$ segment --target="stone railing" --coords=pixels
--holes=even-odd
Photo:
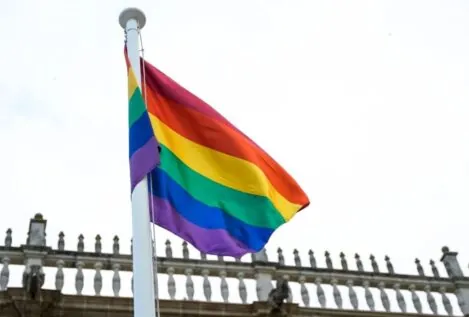
[[[381,271],[375,258],[370,256],[372,271],[366,271],[361,258],[355,254],[354,269],[348,262],[344,254],[340,253],[340,268],[334,268],[330,254],[325,252],[325,268],[317,267],[314,251],[309,250],[309,264],[302,263],[298,250],[293,251],[294,265],[286,265],[284,255],[281,249],[277,249],[277,261],[269,261],[265,250],[251,256],[250,261],[220,257],[214,260],[207,259],[207,255],[201,254],[197,260],[190,257],[188,245],[184,242],[182,246],[182,258],[174,258],[171,242],[167,240],[165,249],[166,257],[158,257],[157,266],[159,275],[166,274],[166,281],[159,278],[160,298],[162,289],[166,289],[168,298],[176,300],[177,281],[184,278],[184,300],[212,300],[212,292],[213,278],[217,278],[222,302],[236,301],[246,303],[252,300],[265,302],[277,279],[282,278],[289,280],[290,290],[289,302],[294,301],[305,307],[317,306],[319,308],[412,313],[442,315],[469,315],[469,278],[464,277],[457,259],[457,254],[444,247],[441,260],[448,277],[441,277],[435,261],[430,262],[431,275],[427,275],[419,259],[415,260],[417,275],[404,275],[396,273],[389,257],[385,258],[385,272]],[[64,234],[60,232],[56,248],[46,246],[46,220],[39,213],[31,220],[26,244],[18,246],[12,244],[12,230],[7,230],[4,246],[0,246],[0,258],[4,264],[0,272],[0,292],[8,289],[12,266],[21,266],[23,271],[22,286],[31,292],[31,281],[36,277],[41,287],[46,280],[54,280],[51,284],[58,291],[65,292],[65,272],[69,269],[75,270],[72,285],[68,285],[69,291],[82,296],[85,284],[89,279],[96,296],[102,295],[104,271],[112,271],[112,276],[109,282],[114,296],[119,296],[125,293],[121,286],[122,276],[132,271],[132,263],[131,254],[121,254],[118,236],[114,238],[112,254],[103,252],[100,235],[96,236],[94,246],[96,252],[85,252],[83,235],[79,235],[76,251],[72,251],[65,245]],[[204,295],[199,299],[193,297],[196,291]],[[92,275],[91,279],[85,277],[85,271]],[[293,287],[297,290],[298,298],[294,296]],[[193,281],[200,278],[200,283]],[[251,291],[251,284],[255,284]]]

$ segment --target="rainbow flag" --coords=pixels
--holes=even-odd
[[[288,221],[299,211],[309,204],[308,197],[292,177],[263,150],[210,106],[189,92],[153,66],[142,60],[142,74],[146,75],[143,89],[146,99],[146,104],[126,56],[128,70],[130,145],[130,169],[132,189],[148,174],[150,196],[155,223],[182,238],[204,253],[218,255],[238,257],[261,250],[277,228]]]

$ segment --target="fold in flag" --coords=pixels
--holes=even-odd
[[[145,75],[144,89],[140,90],[126,54],[129,96],[129,141],[131,186],[132,190],[147,174],[154,222],[187,241],[203,253],[217,255],[239,257],[247,253],[259,252],[265,245],[274,231],[309,204],[308,197],[292,177],[262,149],[210,106],[189,92],[149,63],[142,61],[142,71]],[[143,99],[141,91],[146,95]]]

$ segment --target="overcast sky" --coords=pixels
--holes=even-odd
[[[105,249],[110,250],[114,233],[121,237],[123,250],[128,250],[131,233],[127,123],[127,80],[123,54],[124,34],[117,21],[120,11],[127,6],[138,6],[148,15],[143,37],[146,59],[214,107],[265,149],[295,177],[310,197],[311,205],[275,233],[267,247],[270,258],[275,258],[278,245],[284,248],[288,263],[293,263],[292,250],[298,248],[306,259],[308,248],[315,250],[320,265],[324,265],[323,252],[329,250],[337,267],[339,251],[345,252],[353,268],[352,255],[357,252],[367,257],[374,252],[384,269],[384,255],[389,254],[397,272],[415,273],[414,258],[420,257],[429,273],[428,259],[439,260],[443,244],[460,252],[460,262],[466,272],[469,259],[469,239],[467,235],[469,193],[469,3],[465,1],[410,1],[218,0],[108,0],[104,1],[18,0],[2,3],[0,78],[0,188],[1,231],[13,227],[15,244],[25,243],[28,220],[39,211],[48,219],[47,243],[55,246],[59,230],[65,231],[67,246],[75,250],[78,234],[85,234],[85,248],[93,251],[95,234],[103,236]],[[157,253],[164,254],[164,239],[171,238],[180,256],[180,241],[166,231],[157,229]]]

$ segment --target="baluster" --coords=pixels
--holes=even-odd
[[[284,275],[283,278],[287,283],[288,289],[288,294],[287,301],[288,303],[292,303],[293,301],[293,297],[291,289],[289,282],[290,277],[288,276],[290,275]]]
[[[3,291],[7,290],[8,286],[9,279],[10,273],[9,268],[10,258],[6,257],[5,256],[2,260],[3,264],[2,271],[1,269],[0,276],[0,290]]]
[[[375,302],[372,294],[369,288],[369,281],[364,281],[363,284],[363,286],[365,290],[365,298],[368,306],[371,311],[375,311]]]
[[[39,273],[38,271],[40,278],[41,276],[39,285],[42,290],[42,288],[45,282],[45,278],[44,267],[41,266],[39,269]],[[45,241],[45,238],[43,238],[43,241]]]
[[[436,315],[438,314],[438,310],[435,299],[432,293],[431,294],[431,289],[430,285],[426,285],[424,288],[425,294],[426,292],[427,301],[432,312]]]
[[[240,272],[238,272],[237,275],[239,282],[238,291],[239,289],[239,295],[241,300],[243,304],[246,304],[247,302],[247,293],[246,286],[244,280],[244,273]]]
[[[306,306],[304,307],[309,307],[310,303],[310,299],[308,290],[306,286],[306,280],[305,276],[301,275],[299,278],[300,288],[301,295],[303,303]]]
[[[120,292],[121,286],[121,281],[119,272],[120,268],[120,264],[116,263],[115,262],[112,266],[112,268],[114,272],[112,280],[112,287],[114,295],[114,296],[118,297]]]
[[[338,309],[342,309],[342,303],[343,305],[341,294],[337,286],[338,281],[335,278],[331,280],[331,282],[333,290],[333,294],[334,300],[336,304]]]
[[[317,290],[317,294],[318,300],[321,306],[321,308],[325,308],[326,306],[326,299],[324,291],[321,285],[322,279],[319,277],[318,276],[315,280],[315,282]]]
[[[82,291],[84,286],[84,276],[83,271],[84,263],[80,261],[76,263],[77,269],[77,271],[75,279],[75,286],[77,294],[78,295],[82,295]]]
[[[254,278],[255,276],[256,284],[256,295],[258,300],[260,301],[261,299],[261,290],[262,290],[260,281],[259,280],[259,274],[257,273],[255,273]]]
[[[65,236],[63,232],[64,231],[61,231],[58,236],[59,237],[57,247],[59,251],[64,251],[65,249],[65,245],[64,236]]]
[[[235,257],[235,262],[240,263],[241,261],[241,257]]]
[[[374,273],[379,273],[379,268],[377,263],[375,259],[375,257],[372,253],[370,256],[370,257],[372,268]]]
[[[341,262],[342,270],[347,271],[348,271],[348,266],[345,255],[343,252],[340,252],[340,256]]]
[[[200,253],[201,260],[202,260],[206,261],[207,259],[207,255],[205,253],[201,252]]]
[[[278,257],[278,261],[279,265],[283,266],[285,263],[285,261],[282,249],[280,248],[278,248],[277,251]]]
[[[30,266],[26,265],[26,260],[25,263],[23,273],[22,285],[25,289],[26,287],[25,281],[26,283],[26,281],[24,277],[31,272]]]
[[[364,272],[364,267],[362,262],[358,253],[355,254],[355,255],[357,270],[360,272]]]
[[[330,257],[330,253],[327,251],[325,251],[325,258],[326,258],[325,260],[327,269],[332,270],[333,268],[333,266],[332,261]]]
[[[100,235],[98,233],[95,238],[95,253],[100,254],[102,253],[102,244],[101,239],[102,239]]]
[[[102,275],[101,271],[103,266],[103,263],[101,262],[96,262],[94,266],[95,268],[95,273],[93,283],[93,285],[96,297],[101,295],[102,285],[103,285],[102,280]],[[96,245],[95,243],[95,247],[96,249]]]
[[[301,261],[301,259],[299,255],[299,251],[296,249],[295,248],[293,252],[294,256],[294,262],[296,267],[300,267],[302,266]]]
[[[84,252],[84,237],[81,233],[78,237],[77,252]]]
[[[189,253],[188,244],[185,240],[182,244],[182,247],[183,259],[189,259]]]
[[[314,252],[310,249],[308,253],[309,255],[309,259],[311,268],[316,269],[317,265],[316,264],[316,260],[314,254]]]
[[[432,273],[435,278],[439,278],[440,276],[438,269],[436,266],[434,261],[432,260],[430,260],[430,262]]]
[[[62,291],[64,284],[64,275],[63,268],[65,264],[66,263],[62,260],[57,260],[56,265],[57,265],[57,269],[55,277],[55,288],[60,292]]]
[[[465,302],[463,296],[460,294],[455,294],[456,296],[457,302],[460,308],[463,308],[465,304]],[[452,277],[451,267],[447,267],[449,266],[449,263],[447,263],[446,262],[445,267],[447,271],[447,274]],[[442,251],[445,252],[445,250]]]
[[[226,279],[226,271],[222,270],[219,274],[220,274],[221,283],[220,284],[221,295],[224,302],[227,303],[228,301],[229,296],[229,292],[228,285]]]
[[[386,255],[385,258],[386,266],[389,274],[395,274],[394,269],[389,256]]]
[[[116,234],[113,239],[113,254],[115,255],[119,255],[120,251],[119,238]]]
[[[210,302],[211,300],[211,296],[212,294],[210,282],[208,277],[209,275],[209,270],[205,269],[202,270],[203,282],[203,289],[204,295],[206,300]]]
[[[440,292],[442,299],[443,306],[446,312],[449,316],[452,316],[453,314],[453,310],[452,305],[449,299],[446,294],[446,289],[443,285],[441,288],[440,286]]]
[[[386,311],[386,312],[390,312],[390,302],[387,294],[384,287],[386,287],[385,286],[384,282],[380,282],[378,285],[380,292],[380,296],[383,306]]]
[[[12,229],[10,228],[8,228],[6,232],[6,236],[4,242],[4,244],[6,248],[10,248],[12,245]]]
[[[400,289],[400,285],[401,284],[397,283],[394,285],[394,289],[396,293],[396,299],[399,307],[401,311],[402,312],[406,313],[406,303],[404,298]]]
[[[358,298],[356,293],[353,287],[353,280],[349,279],[351,280],[347,280],[347,285],[349,294],[349,298],[352,306],[356,311],[358,308]]]
[[[419,259],[417,258],[416,257],[415,262],[417,269],[417,271],[419,276],[425,276],[424,270]]]
[[[189,268],[185,270],[186,278],[186,293],[189,301],[193,300],[194,294],[194,284],[191,276],[193,272],[192,269]],[[186,242],[186,246],[187,248],[187,244]]]
[[[116,263],[115,262],[112,266],[112,269],[114,272],[112,280],[112,287],[114,295],[114,296],[119,297],[119,295],[121,287],[121,280],[119,271],[120,269],[120,264]],[[155,290],[157,291],[157,289],[155,286]],[[158,296],[158,294],[154,294],[157,296]]]
[[[414,284],[411,284],[409,287],[410,292],[411,290],[411,296],[413,304],[417,312],[417,313],[421,314],[422,312],[422,305],[418,295],[415,290],[416,289]]]
[[[174,277],[174,273],[175,271],[173,267],[168,267],[167,271],[168,277],[168,283],[167,281],[168,287],[168,293],[170,297],[171,301],[175,299],[176,289],[176,285]]]
[[[224,257],[222,256],[217,256],[217,261],[220,262],[224,262]]]

